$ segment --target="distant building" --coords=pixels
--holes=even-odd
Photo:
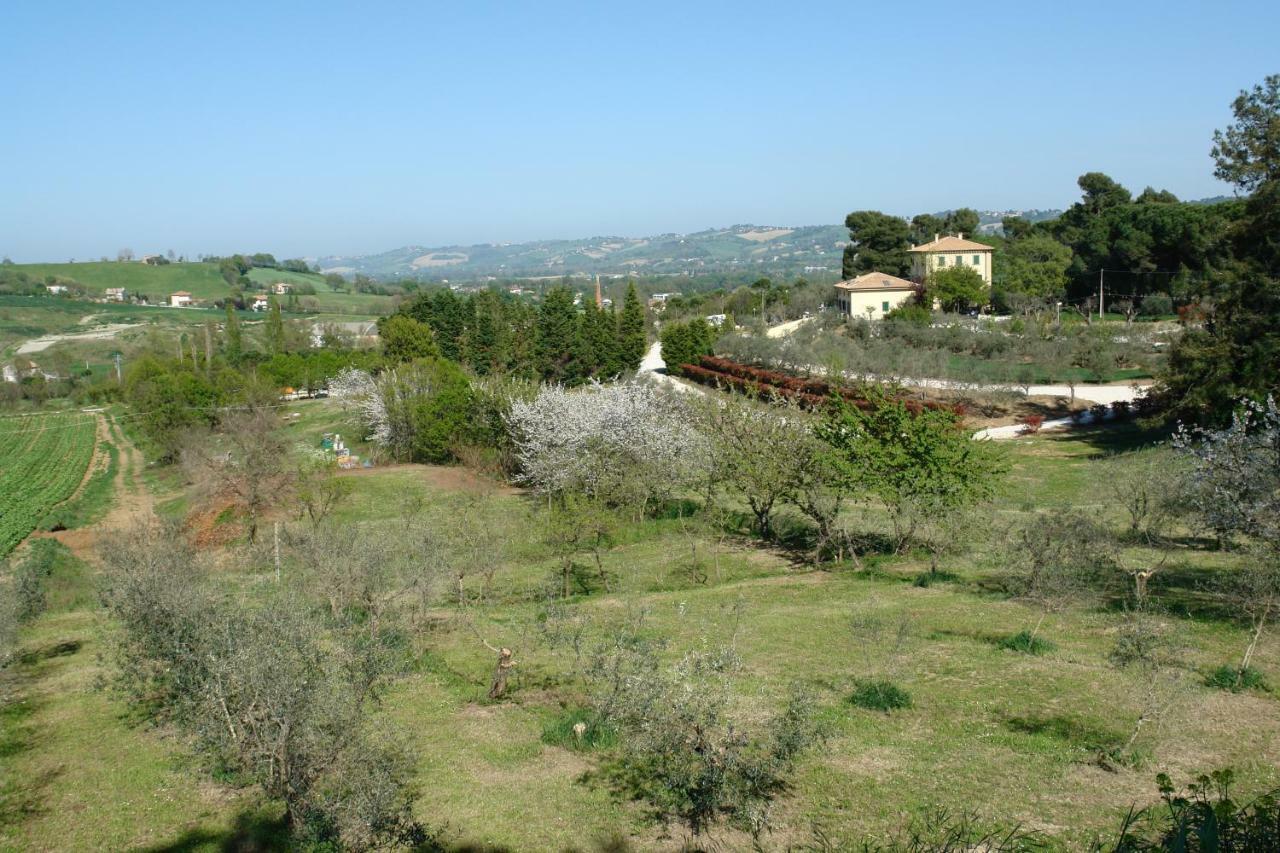
[[[284,295],[289,293],[291,289],[291,284],[284,282],[276,282],[272,287],[273,293],[277,295]]]
[[[250,307],[254,311],[265,311],[269,306],[269,297],[265,295],[256,295]]]
[[[706,322],[715,327],[720,327],[727,321],[727,314],[714,314],[705,316]]]
[[[46,285],[48,292],[55,295],[66,293],[68,288],[64,285],[56,284]]]
[[[919,289],[919,284],[894,276],[873,271],[853,279],[842,281],[836,284],[838,306],[845,315],[873,320],[881,319],[892,310],[914,299]]]
[[[192,304],[192,298],[191,293],[184,291],[178,291],[170,294],[170,305],[173,307],[190,307]]]
[[[104,296],[106,300],[120,302],[126,301],[127,295],[126,289],[121,287],[106,288],[104,292]]]
[[[911,279],[918,283],[924,283],[930,273],[948,266],[967,266],[978,272],[985,284],[990,286],[992,279],[992,268],[993,248],[987,245],[964,239],[963,234],[942,236],[936,234],[933,241],[909,248],[912,258]]]

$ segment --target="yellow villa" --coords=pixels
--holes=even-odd
[[[915,298],[920,286],[911,281],[883,273],[873,271],[852,279],[836,283],[838,306],[846,315],[874,320],[880,320],[893,309]]]
[[[983,282],[989,287],[992,281],[992,247],[966,239],[961,234],[944,236],[936,235],[933,241],[909,248],[912,259],[911,277],[914,282],[923,283],[931,272],[950,266],[969,266],[981,275]]]

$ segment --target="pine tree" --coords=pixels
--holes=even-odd
[[[574,375],[573,362],[578,325],[578,319],[573,300],[573,293],[567,288],[558,285],[548,291],[539,312],[537,331],[537,355],[539,367],[544,379],[554,382],[571,382],[579,377]]]
[[[596,363],[596,375],[605,378],[611,378],[622,372],[623,368],[619,354],[617,315],[611,307],[594,311],[592,317],[593,324],[590,333],[593,351]]]
[[[269,299],[268,318],[266,324],[266,346],[269,355],[276,355],[284,352],[284,328],[279,304],[273,294]]]
[[[626,370],[637,370],[644,356],[647,344],[644,309],[640,302],[633,283],[629,283],[622,310],[618,323],[618,347],[621,366]]]
[[[229,299],[226,303],[226,355],[229,362],[234,365],[240,361],[243,353],[241,332],[233,303]]]

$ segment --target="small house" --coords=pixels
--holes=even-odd
[[[104,292],[104,296],[107,301],[123,302],[126,301],[127,295],[126,289],[122,287],[115,287],[111,288],[106,288]]]
[[[171,307],[190,307],[192,304],[192,296],[190,292],[182,291],[175,291],[170,296],[170,303]]]
[[[914,300],[920,287],[911,281],[887,274],[873,271],[853,279],[842,281],[835,285],[837,292],[837,305],[844,314],[851,317],[860,317],[870,320],[879,320],[895,308]]]
[[[67,286],[58,284],[45,285],[48,292],[55,295],[66,293],[68,289]]]
[[[277,282],[272,285],[272,292],[277,295],[287,295],[291,290],[291,285],[286,282]]]
[[[251,310],[259,312],[267,310],[269,306],[269,298],[265,295],[256,295],[253,300],[250,306]]]

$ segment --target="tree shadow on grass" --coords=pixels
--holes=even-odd
[[[223,853],[273,853],[297,849],[282,818],[260,811],[246,811],[237,815],[231,827],[225,830],[191,829],[170,842],[142,848],[142,853],[193,853],[197,851],[219,850]],[[413,849],[418,853],[512,853],[516,848],[472,842],[446,843],[434,841]],[[584,847],[568,848],[586,853],[626,853],[634,848],[624,837],[617,837],[599,840]]]
[[[1093,427],[1082,427],[1059,433],[1048,433],[1045,437],[1054,443],[1063,442],[1082,444],[1094,451],[1087,456],[1091,459],[1099,459],[1113,455],[1136,450],[1166,441],[1174,434],[1170,427],[1145,427],[1137,422],[1117,423]]]

